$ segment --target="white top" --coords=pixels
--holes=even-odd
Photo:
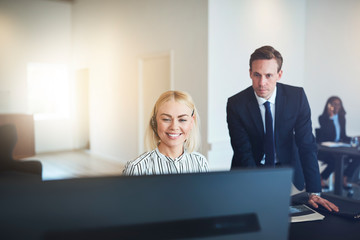
[[[332,115],[334,116],[329,118],[332,119],[334,123],[335,128],[336,136],[334,141],[337,142],[340,140],[340,130],[341,132],[340,125],[338,115],[339,114],[334,114],[336,115]]]
[[[183,154],[177,158],[173,159],[164,155],[157,149],[145,153],[141,155],[136,159],[127,163],[123,172],[124,175],[155,175],[168,174],[189,173],[204,172],[208,172],[208,164],[207,160],[204,156],[199,153],[195,152],[189,153],[185,150]]]

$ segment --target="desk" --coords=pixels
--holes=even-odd
[[[331,153],[338,156],[337,159],[339,160],[335,162],[335,176],[334,193],[337,195],[342,196],[343,188],[342,183],[343,185],[343,178],[344,162],[347,157],[357,157],[357,159],[360,159],[360,150],[359,152],[356,148],[350,147],[329,147],[323,146],[320,144],[318,144],[318,149],[319,153],[320,151],[324,152]]]
[[[336,240],[334,239],[343,240],[360,240],[360,221],[351,220],[322,211],[318,211],[325,216],[324,220],[316,221],[294,223],[290,223],[289,240],[302,240],[306,239],[323,240]],[[349,207],[352,209],[360,209],[360,202],[343,198],[338,197],[330,194],[322,194],[324,198],[325,198],[339,205],[341,211],[341,207]],[[306,203],[308,198],[306,194],[300,193],[292,197],[293,203],[297,204],[302,203]]]

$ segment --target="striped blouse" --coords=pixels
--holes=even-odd
[[[164,155],[163,155],[157,148],[149,152],[144,153],[136,159],[127,163],[123,172],[124,175],[153,175],[170,174],[187,173],[204,172],[208,172],[208,164],[207,160],[204,156],[199,153],[195,152],[189,153],[185,150],[183,154],[177,158],[173,159]]]

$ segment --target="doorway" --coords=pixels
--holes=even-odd
[[[140,57],[138,61],[139,79],[139,123],[138,130],[139,128],[139,133],[138,140],[139,138],[138,147],[139,155],[145,151],[145,132],[151,116],[151,112],[154,105],[158,97],[165,91],[173,89],[173,51],[167,51],[167,52],[149,55]]]

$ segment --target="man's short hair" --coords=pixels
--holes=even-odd
[[[278,67],[278,72],[280,71],[282,66],[283,60],[282,56],[281,56],[280,52],[279,52],[271,46],[264,46],[255,50],[251,55],[249,65],[250,63],[250,70],[252,70],[252,62],[256,60],[267,59],[267,60],[274,59],[277,61]]]

